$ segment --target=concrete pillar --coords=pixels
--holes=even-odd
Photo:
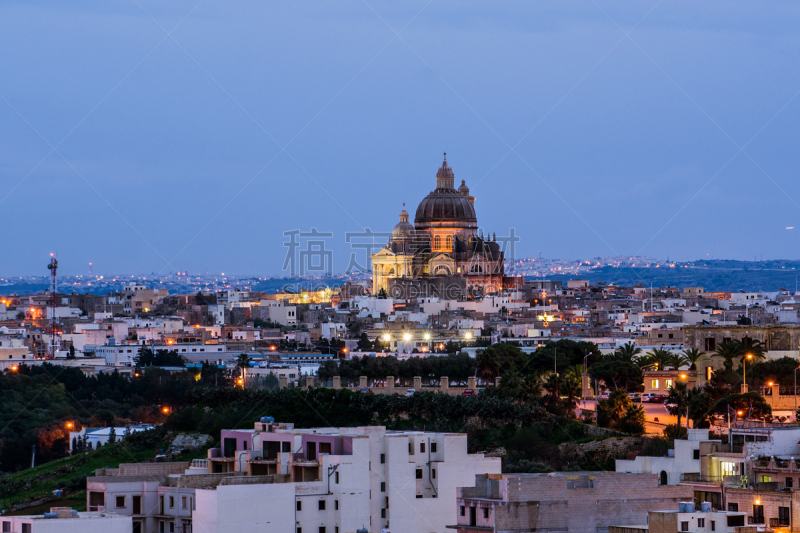
[[[359,388],[367,388],[368,384],[368,378],[365,376],[359,376]]]
[[[589,374],[585,373],[581,375],[582,393],[581,398],[590,399],[594,397],[594,391],[591,386],[591,379]]]
[[[310,388],[314,386],[314,377],[312,376],[305,376],[305,386],[306,388]]]
[[[476,383],[476,377],[468,377],[468,381],[467,388],[470,389],[475,390],[477,386]]]
[[[288,377],[286,376],[280,376],[279,381],[279,386],[282,390],[283,389],[288,387]]]
[[[440,385],[440,392],[447,394],[448,394],[449,388],[449,377],[447,376],[442,376],[440,379],[441,384]]]
[[[495,381],[495,386],[498,387],[500,386],[501,378],[500,376],[496,376]]]
[[[339,376],[333,376],[332,380],[333,382],[333,388],[339,390],[337,389],[341,389],[341,377]]]
[[[387,376],[386,379],[386,390],[388,394],[394,394],[395,390],[395,377],[393,376]]]
[[[422,387],[422,378],[419,376],[414,376],[413,379],[413,387],[416,391],[420,391]]]

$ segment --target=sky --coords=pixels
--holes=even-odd
[[[62,274],[205,273],[287,275],[287,252],[308,249],[309,239],[299,238],[300,248],[287,247],[290,232],[324,231],[334,273],[345,270],[355,249],[345,241],[347,232],[391,231],[405,202],[412,219],[418,203],[434,186],[444,151],[457,179],[470,186],[481,228],[502,237],[513,230],[520,239],[514,255],[572,259],[637,254],[671,260],[800,258],[800,152],[797,148],[800,107],[800,6],[796,2],[534,1],[356,0],[295,2],[195,0],[7,1],[0,4],[0,276],[45,274],[50,252],[57,254]]]

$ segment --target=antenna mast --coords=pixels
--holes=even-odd
[[[58,262],[51,252],[51,260],[47,267],[51,272],[52,287],[50,297],[50,308],[51,330],[51,340],[49,350],[49,358],[55,358],[58,349],[57,342],[57,331],[56,318],[57,298],[56,294],[57,284],[56,278]]]

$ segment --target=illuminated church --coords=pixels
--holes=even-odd
[[[456,190],[453,170],[448,165],[445,153],[443,164],[436,174],[436,189],[422,199],[417,208],[413,226],[409,221],[409,213],[404,208],[386,246],[377,253],[371,255],[373,274],[373,294],[378,294],[381,290],[389,292],[389,287],[393,280],[420,280],[443,281],[448,278],[464,286],[468,293],[476,295],[497,291],[503,288],[504,255],[495,239],[485,238],[479,234],[476,212],[474,206],[475,198],[469,195],[469,189],[463,181]]]

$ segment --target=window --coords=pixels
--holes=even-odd
[[[412,442],[409,442],[409,454],[413,455],[414,453],[414,447]]]
[[[174,533],[175,531],[175,526],[174,522],[170,522],[169,525],[169,531],[170,533]]]
[[[437,235],[434,239],[434,248],[435,250],[439,250],[441,247],[441,237]]]
[[[425,443],[420,443],[420,453],[425,453]]]
[[[711,531],[716,531],[716,522],[712,520],[711,522],[710,520],[710,527]]]
[[[714,338],[705,338],[705,351],[708,352],[712,352],[716,350],[716,342]]]
[[[448,250],[448,251],[452,249],[452,236],[448,235],[446,238],[446,250]]]
[[[318,509],[321,510],[325,510],[326,508],[326,501],[324,500],[320,500],[318,503]]]
[[[792,488],[793,486],[793,478],[791,477],[786,477],[785,482],[785,487],[788,488]]]
[[[435,442],[431,442],[433,443],[430,443],[430,452],[432,453],[436,453],[437,449],[437,446]]]
[[[726,509],[730,512],[738,512],[738,503],[728,503],[728,509]]]
[[[779,524],[787,526],[790,525],[790,511],[789,507],[779,507]]]
[[[11,522],[7,521],[4,521],[2,524],[2,532],[5,533],[10,533],[11,531]]]
[[[708,366],[707,366],[705,370],[706,375],[706,379],[707,381],[712,379],[713,374],[713,370],[712,367]]]
[[[432,479],[435,479],[436,477],[436,469],[432,469],[431,471]]]
[[[125,496],[116,496],[115,501],[115,507],[118,508],[124,508],[125,506]]]
[[[296,529],[296,533],[302,533],[302,529],[301,527],[297,527]]]
[[[31,524],[22,524],[22,533],[31,533],[32,527],[31,529]]]
[[[320,532],[318,533],[326,533],[326,528],[324,526],[320,526],[318,531]]]
[[[247,447],[248,445],[247,441],[243,441],[243,449],[245,452],[248,448]]]
[[[175,501],[174,496],[170,496],[169,499],[169,506],[170,508],[174,508],[174,505]]]
[[[764,505],[757,505],[753,504],[753,518],[752,524],[764,524]]]
[[[339,510],[339,504],[338,500],[335,500],[335,510]]]
[[[460,516],[465,516],[465,506],[460,506]]]
[[[489,517],[489,509],[488,507],[484,507],[483,510],[483,517],[484,519],[488,519]]]
[[[160,521],[159,524],[159,533],[165,533],[165,523],[164,521]]]
[[[698,524],[698,527],[705,527],[705,519],[703,518],[698,518],[697,520]]]
[[[689,522],[687,521],[682,521],[681,524],[681,531],[684,532],[688,532],[689,530]]]
[[[385,498],[385,507],[388,508],[389,508],[389,500],[388,496],[386,497]]]
[[[383,508],[381,510],[381,518],[386,518],[386,510],[387,509]]]
[[[296,511],[302,511],[302,502],[299,500],[297,500],[296,503]]]
[[[693,451],[693,459],[695,460],[699,460],[700,458],[700,450],[698,449],[694,450]]]
[[[735,475],[735,462],[720,461],[720,469],[723,476],[731,476]]]
[[[668,389],[672,387],[673,381],[672,379],[665,379],[665,388]]]
[[[651,379],[650,388],[653,390],[658,390],[659,386],[659,380],[657,379]]]
[[[380,454],[380,462],[381,464],[385,464],[385,454]]]
[[[291,452],[291,443],[289,442],[282,442],[281,445],[281,452],[283,453],[287,453]]]
[[[768,483],[772,481],[771,476],[767,475],[762,475],[761,478],[761,482],[764,483]]]
[[[187,508],[187,498],[186,496],[182,496],[182,502],[181,500],[182,509],[186,510]]]
[[[381,492],[385,492],[386,487],[386,483],[385,482],[381,482],[380,487]]]
[[[339,471],[335,472],[335,484],[339,484]]]
[[[423,479],[423,473],[422,469],[416,469],[416,479]]]

